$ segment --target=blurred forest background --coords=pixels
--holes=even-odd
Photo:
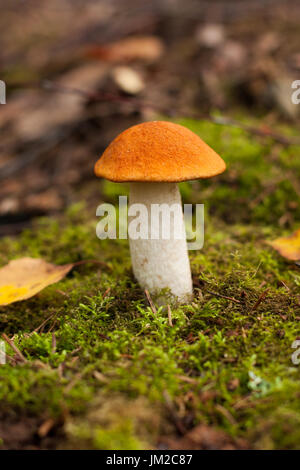
[[[25,301],[0,305],[0,340],[6,341],[7,364],[0,367],[0,448],[11,449],[69,448],[116,449],[300,449],[299,366],[292,361],[293,342],[300,339],[299,263],[287,262],[266,243],[296,230],[300,225],[300,105],[292,104],[292,83],[300,78],[300,2],[295,0],[47,0],[0,0],[0,78],[7,86],[6,104],[0,104],[0,253],[1,267],[11,260],[29,256],[60,265],[78,263],[71,274]],[[157,311],[133,278],[127,240],[98,240],[96,236],[96,207],[102,202],[117,202],[118,195],[126,193],[126,186],[97,179],[92,168],[107,145],[122,131],[135,124],[154,119],[170,119],[189,127],[219,153],[227,164],[227,171],[216,178],[180,184],[184,202],[205,203],[205,247],[190,253],[195,296],[191,304]],[[15,300],[14,292],[22,290],[16,279],[11,287],[2,269],[2,295]]]
[[[238,126],[249,126],[244,116],[257,118],[249,130],[258,135],[275,134],[275,141],[286,141],[273,127],[290,122],[299,123],[299,109],[291,101],[291,83],[300,76],[300,1],[258,0],[217,0],[213,1],[179,0],[154,0],[147,2],[136,0],[25,0],[2,0],[0,20],[0,77],[7,85],[7,105],[0,105],[0,235],[11,235],[23,230],[37,216],[59,213],[72,203],[84,199],[93,214],[99,199],[99,183],[93,175],[93,165],[106,146],[119,132],[132,125],[149,119],[194,117],[231,125],[233,117],[239,121]],[[235,182],[232,172],[230,183]]]

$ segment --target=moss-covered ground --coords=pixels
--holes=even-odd
[[[163,445],[164,437],[174,438],[200,423],[225,431],[234,441],[242,439],[245,447],[263,449],[300,449],[300,366],[292,363],[292,344],[300,335],[300,267],[284,260],[265,243],[270,240],[298,228],[300,223],[300,147],[284,146],[266,138],[253,137],[240,129],[202,122],[184,121],[186,125],[196,132],[223,156],[228,166],[227,172],[215,179],[180,185],[185,202],[205,203],[206,215],[205,242],[203,250],[190,252],[195,291],[193,304],[171,308],[173,326],[169,325],[167,308],[162,308],[154,315],[143,293],[135,282],[131,270],[127,240],[101,241],[97,239],[95,210],[78,203],[57,219],[42,219],[16,238],[2,239],[0,245],[1,266],[11,259],[28,255],[61,264],[87,259],[101,260],[103,265],[87,264],[76,268],[60,283],[50,286],[32,299],[0,308],[0,330],[11,337],[27,359],[27,363],[14,365],[9,362],[0,366],[0,413],[3,421],[14,422],[24,419],[36,419],[39,429],[34,445],[64,448],[128,449],[150,448]],[[102,182],[102,200],[115,201],[118,194],[126,194],[125,186]],[[290,136],[297,132],[290,128],[280,130]],[[45,434],[52,436],[53,443],[43,440]],[[2,434],[3,446],[10,446]],[[13,352],[7,346],[7,353],[13,357]],[[49,424],[50,433],[44,431]]]

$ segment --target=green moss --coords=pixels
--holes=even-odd
[[[109,396],[103,395],[95,401],[93,405],[88,407],[86,416],[69,420],[66,427],[66,431],[69,438],[69,443],[72,448],[82,447],[83,443],[85,448],[99,449],[103,450],[137,450],[149,448],[149,443],[155,443],[160,426],[159,409],[150,408],[144,398],[139,398],[134,400],[122,397],[120,394],[110,394]]]
[[[191,426],[201,422],[222,428],[233,436],[247,438],[250,447],[299,449],[299,388],[300,368],[291,362],[292,344],[299,335],[300,304],[299,299],[300,272],[298,267],[281,259],[265,242],[283,231],[279,221],[288,214],[286,227],[296,227],[299,220],[299,193],[294,177],[300,169],[297,147],[286,148],[253,138],[240,130],[199,122],[184,121],[187,126],[198,133],[222,155],[228,164],[228,171],[214,180],[182,184],[182,194],[186,202],[206,202],[206,229],[204,250],[190,252],[195,288],[195,299],[190,305],[172,308],[173,327],[169,326],[166,308],[160,308],[155,317],[133,278],[127,241],[99,241],[94,233],[97,221],[83,205],[73,206],[60,220],[42,219],[15,239],[2,239],[0,249],[2,265],[12,258],[34,255],[59,264],[97,258],[101,265],[91,263],[76,268],[60,283],[50,286],[32,299],[0,308],[0,328],[13,338],[27,360],[26,364],[0,366],[0,407],[2,411],[26,412],[36,416],[47,413],[56,417],[68,415],[62,447],[84,447],[102,449],[134,449],[155,446],[155,439],[146,430],[153,427],[153,416],[159,417],[155,437],[161,432],[175,433],[170,414],[170,401],[181,420]],[[115,200],[117,194],[112,183],[105,183],[104,192],[109,200]],[[110,418],[117,399],[121,401],[120,409],[129,409],[128,413],[117,412]],[[135,421],[137,400],[143,400],[139,407],[140,426]],[[269,289],[266,298],[254,309],[255,305],[265,289]],[[7,353],[12,356],[13,352],[7,346]],[[53,333],[57,344],[53,349]]]
[[[202,181],[193,183],[194,190],[191,196],[191,201],[204,202],[209,208],[210,212],[229,223],[251,223],[277,226],[281,218],[288,215],[286,223],[290,226],[300,222],[300,196],[298,179],[296,175],[300,172],[299,146],[283,147],[269,139],[251,136],[245,131],[239,128],[220,126],[204,121],[183,120],[179,122],[198,134],[222,156],[227,165],[227,172],[212,180]]]

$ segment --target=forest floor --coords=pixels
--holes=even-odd
[[[171,307],[172,327],[165,307],[154,313],[132,274],[127,240],[98,240],[95,232],[97,221],[93,204],[87,204],[89,192],[95,195],[100,181],[90,184],[79,201],[60,214],[37,219],[19,235],[1,240],[0,251],[1,266],[13,258],[27,256],[38,257],[60,264],[95,258],[103,265],[87,264],[76,268],[62,281],[47,288],[31,299],[0,308],[0,330],[11,337],[27,361],[0,365],[0,432],[2,448],[173,449],[300,449],[300,367],[292,363],[292,344],[300,335],[300,267],[280,257],[266,242],[292,232],[300,223],[300,171],[299,146],[279,143],[266,136],[258,137],[238,128],[193,120],[179,121],[198,134],[224,158],[229,169],[222,175],[211,180],[180,184],[184,202],[205,203],[205,243],[202,250],[190,252],[195,294],[192,304]],[[118,194],[126,194],[127,186],[102,182],[100,201],[116,202]],[[282,126],[276,130],[291,139],[298,131],[291,126]],[[15,353],[7,347],[9,357]]]

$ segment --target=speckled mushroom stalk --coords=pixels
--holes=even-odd
[[[129,219],[137,215],[142,229],[147,227],[147,236],[138,237],[130,230],[131,219],[128,226],[132,261],[134,274],[142,287],[147,289],[153,294],[157,294],[162,288],[168,288],[174,296],[182,303],[189,301],[192,295],[192,285],[190,267],[187,250],[180,194],[177,186],[178,182],[212,177],[221,173],[225,170],[226,166],[221,157],[195,134],[182,126],[169,122],[155,121],[140,124],[127,129],[114,139],[95,165],[95,175],[116,182],[130,182]],[[159,219],[149,221],[154,205],[166,205],[170,210],[174,204],[179,206],[179,213],[175,219],[171,217],[169,237],[165,238],[160,232],[153,239],[151,229],[158,229]],[[135,204],[142,204],[146,211],[141,211],[139,215],[130,213]],[[167,227],[167,215],[162,221],[161,228]]]
[[[140,211],[139,218],[140,223],[146,230],[142,237],[134,239],[129,231],[130,248],[133,271],[136,278],[143,289],[149,290],[152,294],[156,294],[166,287],[180,303],[188,303],[192,298],[192,279],[185,235],[185,230],[180,191],[176,183],[153,183],[130,183],[129,213],[135,204],[142,204],[146,211]],[[166,215],[169,211],[170,217],[168,221],[161,217],[153,217],[154,205],[159,205],[164,208]],[[168,228],[162,225],[169,222]],[[132,219],[129,215],[129,227]],[[162,296],[159,301],[164,301]],[[173,214],[176,209],[176,216]]]

